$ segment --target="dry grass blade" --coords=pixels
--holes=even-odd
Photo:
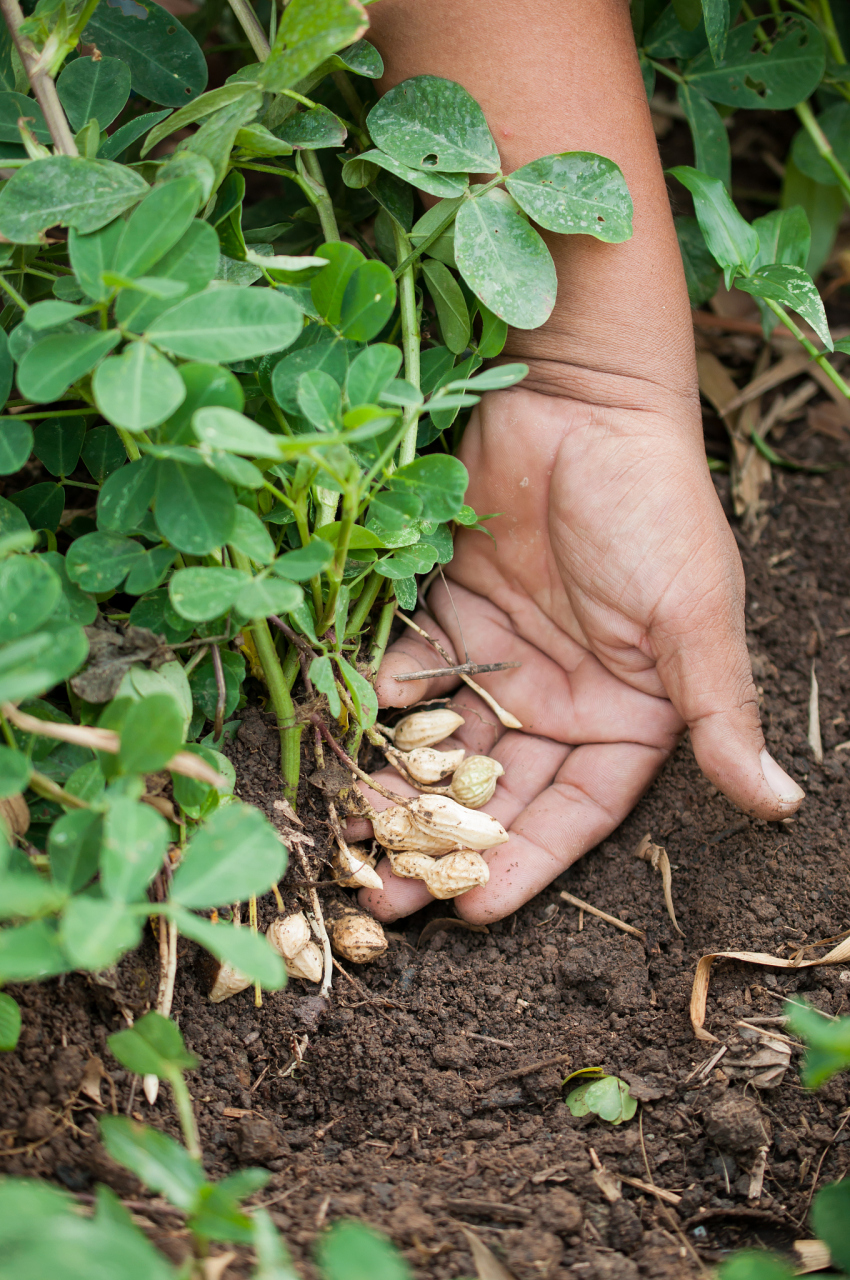
[[[464,1226],[461,1230],[468,1242],[475,1266],[478,1280],[515,1280],[513,1274],[474,1233]]]
[[[646,936],[644,932],[625,922],[595,907],[581,899],[565,891],[561,891],[560,895],[562,899],[627,933],[644,941]]]
[[[801,352],[785,356],[771,367],[761,372],[751,380],[749,384],[740,391],[736,390],[727,402],[718,407],[718,412],[729,414],[740,408],[748,402],[757,398],[806,370],[811,363],[810,357],[805,353]]]
[[[799,1260],[799,1265],[795,1267],[795,1274],[801,1275],[830,1268],[833,1264],[829,1248],[823,1241],[816,1239],[794,1241],[793,1248]]]
[[[813,754],[815,761],[819,765],[823,763],[824,756],[821,735],[819,709],[819,687],[815,671],[815,665],[812,661],[809,706],[808,733],[808,742]]]
[[[652,843],[650,833],[646,833],[635,849],[634,854],[651,865],[653,869],[660,871],[666,907],[670,919],[676,932],[684,939],[685,935],[678,925],[672,898],[672,873],[668,855],[663,847]]]
[[[675,1206],[681,1203],[682,1196],[641,1179],[622,1174],[618,1174],[619,1181],[638,1190],[649,1193],[665,1203]]]
[[[23,731],[114,754],[120,752],[120,735],[114,731],[95,727],[44,721],[19,710],[14,704],[7,702],[2,704],[2,711],[8,720]],[[182,750],[169,760],[164,767],[169,770],[216,787],[226,787],[227,780],[200,758]]]
[[[838,964],[850,960],[850,936],[822,957],[811,960],[786,959],[765,953],[726,951],[708,954],[701,957],[698,963],[693,984],[690,1005],[690,1017],[696,1038],[706,1042],[719,1043],[718,1038],[704,1029],[711,965],[715,959],[727,959],[769,967],[787,970]]]

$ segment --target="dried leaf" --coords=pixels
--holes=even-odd
[[[648,863],[661,873],[663,890],[667,911],[674,928],[681,937],[685,937],[684,933],[678,925],[672,899],[672,874],[668,854],[664,848],[651,842],[650,833],[647,833],[634,850],[635,855]]]
[[[89,1098],[98,1105],[102,1105],[101,1088],[101,1080],[105,1074],[102,1059],[98,1056],[92,1056],[88,1059],[78,1091]]]
[[[794,1241],[793,1248],[799,1259],[799,1264],[795,1269],[795,1274],[801,1275],[830,1268],[832,1264],[831,1254],[828,1246],[823,1241],[816,1239]]]
[[[469,1244],[476,1270],[477,1280],[515,1280],[513,1274],[472,1231],[462,1226],[461,1229]]]
[[[821,735],[819,709],[819,688],[815,670],[815,665],[812,661],[809,706],[808,735],[808,742],[816,763],[822,765],[824,757]]]

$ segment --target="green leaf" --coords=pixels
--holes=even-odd
[[[133,205],[149,189],[143,179],[131,169],[106,161],[59,155],[33,161],[17,171],[0,192],[0,232],[15,243],[39,244],[42,232],[56,225],[73,228],[82,234],[96,231]]]
[[[466,190],[469,184],[468,174],[464,173],[445,173],[414,169],[395,158],[377,149],[370,149],[344,164],[342,174],[345,185],[357,186],[368,185],[370,183],[352,182],[347,181],[346,169],[353,176],[353,166],[374,165],[391,173],[410,185],[440,198],[451,198],[461,196]]]
[[[123,534],[132,532],[141,523],[153,497],[156,479],[155,465],[152,458],[146,457],[121,467],[108,476],[97,497],[97,517],[98,529],[103,532]]]
[[[524,211],[543,227],[562,233],[587,233],[607,243],[619,243],[629,239],[632,233],[633,205],[621,171],[613,161],[592,153],[580,151],[547,156],[526,165],[510,174],[506,180],[507,189]]]
[[[27,787],[31,771],[30,762],[27,756],[21,751],[5,746],[0,746],[0,799],[22,793]]]
[[[798,170],[813,181],[826,186],[838,185],[839,179],[827,162],[820,154],[813,139],[806,129],[802,128],[794,137],[791,152],[791,157]],[[832,147],[835,157],[846,170],[850,165],[850,103],[840,102],[833,105],[817,117],[817,123]]]
[[[313,537],[307,545],[281,555],[271,566],[273,573],[298,582],[308,580],[328,567],[333,559],[334,547],[328,542],[319,537]]]
[[[206,1180],[200,1163],[189,1155],[186,1149],[166,1134],[123,1116],[103,1116],[100,1120],[101,1137],[106,1150],[113,1159],[136,1175],[146,1187],[163,1195],[173,1204],[187,1212],[193,1211],[197,1204],[198,1194]]]
[[[239,802],[215,812],[189,843],[172,880],[171,901],[183,906],[198,909],[210,908],[265,892],[282,878],[287,862],[286,850],[270,823],[258,810]]]
[[[447,391],[466,391],[483,392],[504,389],[519,383],[528,375],[529,370],[527,365],[520,363],[513,363],[496,366],[476,375],[445,383],[443,388]]]
[[[686,83],[678,85],[677,100],[684,113],[691,131],[694,147],[696,169],[720,180],[727,189],[731,191],[731,155],[729,135],[723,120],[718,111],[706,97]]]
[[[17,1046],[22,1022],[20,1007],[12,997],[0,991],[0,1052],[10,1052]]]
[[[156,524],[162,536],[181,552],[196,555],[205,555],[228,542],[235,520],[236,499],[232,487],[213,472],[205,468],[191,467],[175,460],[160,460],[157,465],[157,481],[155,511]]]
[[[682,258],[689,298],[692,307],[698,307],[712,297],[717,290],[721,272],[706,244],[702,232],[696,219],[692,217],[678,216],[674,219],[680,251]]]
[[[14,91],[0,92],[0,142],[20,144],[21,136],[17,122],[20,117],[28,120],[29,127],[38,141],[42,143],[50,143],[52,139],[40,106],[33,98]]]
[[[327,697],[330,713],[335,719],[341,715],[341,703],[335,680],[335,675],[331,659],[326,656],[319,656],[312,660],[309,670],[309,677],[316,689]]]
[[[408,490],[420,498],[423,504],[423,517],[427,520],[442,522],[453,518],[462,505],[469,479],[467,470],[458,459],[440,453],[417,458],[411,463],[397,470],[392,477],[393,488]]]
[[[9,348],[8,336],[4,330],[0,339],[0,409],[4,405],[9,395],[12,386],[14,371],[14,365]]]
[[[103,827],[102,816],[89,810],[73,810],[60,816],[50,829],[47,846],[53,883],[59,888],[74,894],[90,883],[98,871]]]
[[[805,270],[811,247],[811,230],[805,210],[799,204],[791,207],[774,210],[755,220],[752,225],[759,238],[759,252],[753,266],[760,267],[783,262]]]
[[[39,342],[28,351],[19,365],[17,379],[22,395],[38,403],[45,403],[58,400],[69,386],[91,370],[122,339],[119,330],[93,331],[84,334],[65,334],[48,337]]]
[[[411,1273],[406,1261],[387,1238],[362,1223],[350,1221],[338,1221],[320,1237],[316,1251],[318,1264],[323,1280],[410,1280]]]
[[[34,544],[34,540],[30,532],[30,526],[23,512],[5,498],[0,497],[0,537],[8,547],[12,545],[23,550],[31,548]]]
[[[802,268],[788,264],[777,263],[759,268],[751,275],[737,278],[735,282],[737,288],[763,299],[770,299],[795,311],[809,323],[829,351],[834,349],[822,300],[812,279]]]
[[[158,635],[164,635],[167,641],[173,644],[181,643],[187,639],[194,629],[192,623],[185,623],[172,607],[167,590],[163,589],[153,592],[137,600],[130,613],[130,624],[148,628]]]
[[[144,134],[172,113],[166,109],[161,111],[145,113],[139,116],[123,125],[112,134],[102,141],[98,153],[98,158],[119,161],[127,149]]]
[[[280,439],[242,414],[230,408],[216,406],[199,409],[192,418],[192,431],[198,440],[209,447],[248,456],[271,459],[280,457]]]
[[[344,682],[351,696],[358,722],[365,728],[369,728],[376,722],[378,711],[377,695],[371,683],[345,659],[339,655],[335,655],[338,666]]]
[[[92,383],[92,388],[97,405],[104,416],[116,426],[137,433],[160,424],[173,414],[186,396],[185,386],[175,366],[145,341],[129,343],[121,355],[107,358],[96,370]]]
[[[33,450],[46,469],[54,476],[66,477],[73,473],[79,460],[86,432],[85,420],[78,418],[56,418],[43,420],[35,429]]]
[[[710,50],[706,50],[688,66],[685,81],[712,101],[738,108],[777,110],[790,108],[807,99],[821,81],[825,66],[825,47],[822,35],[812,22],[797,15],[785,15],[777,20],[775,37],[769,50],[763,47],[757,33],[761,18],[736,26],[729,34],[722,66],[716,67]]]
[[[73,968],[95,971],[107,968],[113,964],[127,951],[137,946],[141,937],[142,921],[129,914],[123,902],[110,902],[82,895],[70,898],[63,914],[60,929],[61,943]]]
[[[364,256],[357,248],[342,241],[321,244],[317,250],[317,256],[327,259],[328,263],[311,281],[310,286],[312,299],[321,317],[334,327],[339,326],[342,302],[346,287],[356,268],[365,262]]]
[[[169,598],[177,614],[194,622],[211,620],[220,617],[228,611],[240,590],[246,583],[247,575],[241,571],[222,567],[218,568],[193,567],[176,571],[169,582]]]
[[[156,1012],[150,1012],[137,1020],[132,1028],[115,1033],[107,1038],[107,1045],[120,1064],[137,1075],[154,1074],[161,1079],[169,1079],[178,1071],[194,1069],[198,1064],[198,1059],[187,1051],[179,1028],[167,1018]]]
[[[228,370],[207,364],[185,364],[180,366],[178,371],[186,387],[186,397],[179,409],[160,431],[160,440],[189,443],[195,438],[191,425],[193,417],[197,410],[211,406],[221,406],[239,412],[244,406],[244,393],[235,375]]]
[[[12,496],[10,501],[22,511],[33,529],[47,529],[52,532],[57,529],[64,509],[65,495],[64,489],[58,484],[44,482],[21,490]]]
[[[265,525],[253,511],[241,504],[236,507],[236,520],[230,536],[230,544],[259,565],[268,565],[274,558],[275,550],[273,541]]]
[[[150,287],[158,280],[164,285],[185,285],[185,298],[206,288],[215,275],[219,261],[218,239],[214,230],[208,223],[196,219],[192,222],[178,243],[154,265],[150,275],[144,278]],[[158,298],[142,292],[124,289],[118,295],[115,312],[117,321],[140,333],[158,317],[173,306],[173,299]]]
[[[0,650],[0,701],[11,700],[18,702],[27,698],[42,695],[56,684],[70,676],[80,667],[88,653],[88,642],[82,627],[49,619],[40,630],[8,644]]]
[[[275,130],[275,135],[294,149],[316,149],[328,147],[342,146],[347,135],[347,129],[340,119],[324,105],[318,104],[311,108],[302,108],[299,103],[298,109],[289,116]]]
[[[802,1079],[805,1086],[809,1088],[819,1087],[839,1071],[850,1067],[850,1018],[834,1020],[807,1005],[796,1002],[786,1003],[784,1011],[789,1020],[789,1028],[808,1043],[808,1047],[803,1066]]]
[[[346,394],[350,405],[374,404],[388,383],[395,378],[401,365],[402,353],[398,348],[389,344],[376,343],[370,346],[356,356],[349,368],[345,384]]]
[[[87,431],[81,455],[82,460],[94,480],[101,484],[113,473],[123,465],[126,460],[126,451],[120,438],[112,426],[100,426]]]
[[[129,773],[150,774],[162,769],[183,745],[183,717],[173,697],[163,692],[146,697],[135,703],[128,713],[121,731],[121,746],[119,762],[123,770]],[[140,806],[136,813],[144,811],[159,816],[148,806]]]
[[[85,313],[89,309],[86,305],[78,306],[58,300],[46,300],[32,305],[27,313],[26,320],[27,327],[34,332],[40,332],[51,328],[55,328]]]
[[[389,90],[368,113],[367,126],[374,143],[383,151],[413,169],[449,172],[491,173],[500,170],[500,157],[481,108],[467,91],[453,81],[427,75],[410,79]]]
[[[811,246],[806,268],[813,278],[817,278],[833,248],[845,205],[840,189],[816,183],[798,170],[792,158],[787,157],[780,204],[783,209],[799,204],[807,215],[811,231]]]
[[[121,58],[130,68],[133,90],[142,98],[169,107],[181,107],[205,88],[208,76],[206,60],[198,43],[186,27],[153,0],[133,0],[132,6],[98,6],[83,33],[82,42],[95,44],[101,53]]]
[[[92,118],[96,119],[101,130],[105,130],[121,112],[129,99],[131,88],[130,68],[120,58],[102,57],[97,61],[89,57],[80,57],[65,66],[57,81],[56,88],[72,129],[77,132]]]
[[[247,928],[239,928],[222,923],[213,924],[210,920],[176,907],[171,914],[181,934],[197,942],[223,962],[228,963],[253,981],[259,982],[266,990],[279,990],[286,985],[286,970],[282,959],[272,948],[263,935],[256,934]],[[209,821],[213,822],[222,814],[233,812],[231,806],[224,810],[218,810]],[[264,892],[269,888],[267,884],[256,892]]]
[[[282,15],[274,43],[268,59],[263,65],[259,79],[267,91],[278,93],[293,86],[305,77],[327,58],[359,39],[369,26],[364,8],[355,0],[291,0]]]
[[[833,1266],[845,1273],[850,1272],[850,1234],[847,1229],[850,1218],[850,1181],[846,1180],[824,1187],[817,1193],[812,1206],[811,1221],[813,1229],[818,1239],[823,1241],[829,1248]]]
[[[57,928],[54,922],[39,919],[20,926],[0,930],[0,978],[3,982],[32,981],[54,976],[70,969],[68,959],[59,944]]]
[[[425,260],[422,264],[422,272],[435,305],[443,341],[450,352],[458,354],[466,349],[470,336],[470,321],[468,309],[461,288],[445,264],[435,260]]]
[[[83,236],[74,229],[69,232],[68,245],[70,261],[80,285],[87,295],[97,301],[106,301],[110,292],[108,287],[103,283],[102,274],[111,268],[117,248],[123,234],[125,223],[120,219],[115,219],[99,230]]]
[[[28,423],[14,418],[0,418],[0,475],[9,475],[21,470],[33,450],[33,432]]]
[[[249,88],[248,92],[237,101],[217,112],[194,133],[178,144],[178,155],[185,152],[203,157],[209,161],[214,170],[214,188],[219,186],[227,176],[231,153],[240,129],[254,120],[262,108],[263,96],[257,89]]]
[[[161,141],[177,130],[210,116],[222,108],[240,100],[248,94],[253,86],[248,82],[225,84],[200,96],[173,113],[164,121],[151,130],[140,153],[143,158]]]
[[[193,671],[190,681],[194,708],[202,710],[209,719],[214,719],[217,707],[218,693],[215,670],[211,660],[205,660]],[[244,659],[225,648],[220,650],[225,688],[224,716],[226,720],[236,709],[242,692],[246,669]],[[190,780],[178,784],[179,775],[174,774],[176,799],[179,791],[186,795],[187,786],[196,791],[198,787],[204,787],[204,796],[211,789],[206,785]],[[227,764],[226,757],[218,757],[207,748],[195,748],[193,743],[193,750],[197,750],[215,768],[222,771],[222,760]]]
[[[302,327],[301,313],[290,300],[269,289],[253,289],[244,287],[214,289],[186,299],[159,316],[149,328],[146,337],[173,354],[191,360],[218,360],[229,362],[247,359],[286,348],[296,339]]]
[[[731,1258],[721,1265],[718,1272],[719,1280],[792,1280],[794,1272],[773,1254],[763,1251],[743,1250],[733,1254]]]
[[[195,179],[188,176],[154,186],[133,212],[128,220],[114,256],[113,267],[115,272],[129,277],[145,276],[181,239],[194,219],[202,194]]]
[[[144,554],[144,549],[139,543],[113,533],[93,532],[76,539],[71,545],[66,555],[66,564],[69,578],[85,591],[98,593],[110,590],[119,586],[133,567],[138,558]]]
[[[0,563],[0,643],[16,639],[34,630],[52,614],[62,594],[61,580],[52,568],[39,556],[16,556]]]
[[[320,369],[314,369],[301,375],[298,382],[297,399],[300,412],[314,426],[321,431],[333,432],[341,427],[341,388],[332,376]]]
[[[730,11],[730,0],[702,0],[702,12],[710,50],[715,66],[723,65],[731,18]],[[698,22],[694,22],[691,26],[696,26]],[[697,167],[702,168],[698,161]]]
[[[378,261],[368,261],[357,267],[351,275],[345,287],[340,312],[340,324],[345,337],[356,342],[368,342],[379,333],[392,315],[396,298],[396,285],[389,267]]]
[[[260,617],[267,617],[271,614],[286,614],[297,608],[303,602],[303,594],[300,588],[292,582],[278,578],[263,578],[257,577],[245,584],[236,597],[235,606],[237,613],[246,621]]]
[[[254,1209],[251,1216],[253,1225],[253,1243],[257,1260],[257,1268],[254,1274],[254,1280],[298,1280],[298,1275],[295,1270],[288,1252],[267,1210],[259,1207]]]
[[[709,250],[724,271],[728,288],[742,268],[746,271],[750,269],[759,251],[758,235],[739,214],[722,182],[687,166],[677,166],[668,172],[679,180],[692,193],[697,219]]]
[[[472,290],[493,313],[514,327],[528,330],[542,325],[552,312],[557,290],[557,277],[550,253],[542,239],[526,220],[502,202],[484,198],[466,200],[460,208],[455,222],[455,255],[461,275]]]
[[[111,804],[104,821],[103,840],[100,858],[101,884],[106,896],[119,904],[139,900],[162,865],[168,848],[169,832],[166,820],[153,807],[120,795]],[[131,733],[141,733],[142,739],[137,755],[141,759],[147,750],[148,758],[162,761],[155,768],[161,768],[174,752],[157,750],[168,735],[182,746],[182,719],[173,698],[161,693],[139,701],[131,706],[122,734],[122,745],[129,726]],[[169,721],[159,739],[154,726],[145,726],[145,716],[139,711],[154,703],[147,712],[147,716],[167,713]],[[156,769],[133,770],[133,762],[127,764],[122,760],[125,771],[152,772]]]
[[[348,363],[345,341],[328,334],[312,345],[298,348],[286,356],[274,366],[271,376],[271,390],[274,398],[286,414],[299,414],[298,391],[300,377],[303,373],[313,370],[321,370],[331,375],[341,387],[345,379]]]
[[[572,1115],[579,1116],[592,1112],[601,1118],[615,1125],[631,1119],[636,1113],[637,1103],[629,1094],[626,1082],[616,1077],[606,1075],[601,1078],[585,1082],[569,1093],[565,1101]]]

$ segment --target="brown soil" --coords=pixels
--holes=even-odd
[[[710,1264],[744,1242],[787,1249],[802,1234],[813,1188],[848,1172],[847,1077],[810,1096],[799,1086],[797,1055],[775,1088],[755,1088],[746,1061],[761,1046],[742,1021],[779,1015],[785,996],[798,992],[829,1013],[848,1013],[850,972],[833,967],[794,974],[720,962],[712,978],[707,1026],[730,1050],[708,1075],[693,1074],[717,1049],[693,1039],[687,1005],[696,961],[706,951],[738,948],[782,954],[850,927],[847,863],[848,754],[834,749],[850,735],[850,588],[846,577],[850,483],[842,470],[824,477],[777,472],[769,518],[758,545],[739,535],[749,581],[747,613],[770,750],[809,791],[799,818],[780,825],[745,819],[701,777],[685,742],[625,825],[523,910],[484,933],[442,929],[418,946],[427,921],[451,915],[450,904],[439,904],[400,924],[384,957],[349,981],[339,973],[327,1007],[299,980],[255,1009],[251,990],[215,1007],[204,999],[193,945],[182,941],[174,1013],[201,1065],[190,1077],[210,1174],[253,1163],[272,1170],[262,1194],[305,1274],[320,1226],[341,1215],[362,1216],[395,1239],[418,1275],[439,1280],[474,1272],[464,1226],[474,1229],[522,1280],[624,1280],[695,1275],[698,1257]],[[25,1021],[20,1047],[0,1062],[0,1152],[5,1173],[51,1177],[86,1199],[97,1180],[115,1187],[174,1259],[188,1248],[181,1220],[109,1159],[97,1140],[97,1116],[113,1106],[177,1133],[167,1088],[153,1108],[107,1051],[106,1037],[124,1024],[120,1006],[142,1013],[157,986],[157,949],[150,938],[102,985],[80,975],[16,989]],[[619,1128],[571,1116],[561,1100],[561,1076],[589,1064],[623,1075],[641,1100],[639,1118]],[[233,748],[242,794],[279,821],[275,737],[257,711],[249,711]],[[681,940],[666,916],[659,875],[632,853],[646,831],[669,850]],[[850,446],[795,425],[782,442],[793,456],[848,462]],[[818,768],[806,743],[810,669],[816,652],[825,758]],[[681,1197],[674,1207],[625,1182],[615,1204],[606,1200],[594,1162],[615,1174],[652,1183]],[[562,888],[646,930],[645,945],[561,901]],[[327,843],[320,792],[306,787],[302,814],[320,852]],[[104,1061],[103,1108],[77,1089],[91,1055]],[[750,1173],[764,1142],[770,1142],[762,1195],[748,1200]],[[303,872],[294,864],[283,889],[294,905]],[[275,912],[272,897],[260,904],[266,921]],[[295,1038],[304,1062],[292,1069]]]

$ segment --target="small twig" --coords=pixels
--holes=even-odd
[[[597,908],[566,891],[561,891],[560,895],[563,899],[625,932],[640,939],[645,940],[645,933],[621,920]]]
[[[486,1035],[475,1033],[470,1033],[465,1033],[467,1039],[484,1042],[508,1049],[513,1049],[517,1047],[513,1042],[509,1042]]]
[[[504,1080],[518,1078],[559,1064],[570,1059],[571,1055],[566,1051],[552,1057],[503,1072],[498,1073],[487,1079],[467,1082],[479,1088],[488,1088],[495,1084]]]
[[[213,733],[215,741],[218,742],[223,729],[227,692],[221,655],[218,645],[212,645],[211,654],[216,684],[217,694]]]
[[[495,698],[474,681],[469,675],[461,674],[461,679],[487,703],[504,727],[514,729],[519,729],[523,727],[520,721],[498,703]],[[453,660],[445,649],[425,631],[398,609],[394,613],[400,620],[427,641],[451,668]]]
[[[159,928],[160,977],[155,1011],[168,1019],[172,1008],[177,968],[177,952],[178,930],[175,922],[159,917]],[[155,1074],[148,1074],[143,1077],[143,1090],[149,1104],[154,1105],[158,1097],[159,1079]]]
[[[310,664],[318,656],[305,639],[275,615],[269,615],[268,621],[285,635],[295,647],[298,654],[302,677],[307,696],[312,698],[314,691],[309,674]]]
[[[337,756],[354,775],[364,782],[373,790],[394,803],[409,806],[410,802],[407,798],[397,795],[389,790],[363,770],[355,762],[336,741],[330,731],[317,715],[310,714],[307,718],[316,728]]]
[[[436,668],[392,676],[396,682],[404,682],[442,677],[454,675],[470,675],[494,672],[521,667],[521,662],[504,662],[485,664],[468,662],[444,668]]]

